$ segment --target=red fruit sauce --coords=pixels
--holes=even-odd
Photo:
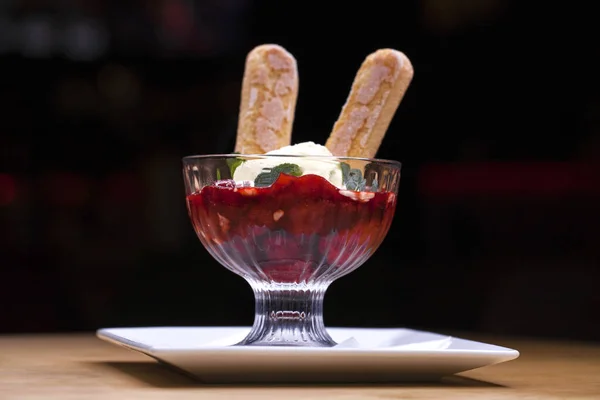
[[[233,182],[216,182],[187,197],[188,211],[197,235],[211,254],[220,262],[233,271],[247,278],[283,283],[297,283],[317,280],[330,281],[360,266],[378,247],[387,233],[393,219],[397,198],[392,192],[358,192],[339,189],[320,176],[306,175],[299,177],[281,174],[270,187],[236,187]]]

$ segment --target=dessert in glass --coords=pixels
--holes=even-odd
[[[326,331],[323,321],[323,299],[327,288],[336,279],[353,271],[365,262],[379,246],[387,233],[393,219],[400,177],[400,165],[394,161],[302,156],[259,156],[215,155],[187,157],[183,159],[188,211],[195,230],[202,244],[218,262],[247,281],[253,289],[256,303],[254,326],[242,344],[263,345],[331,346],[335,344]],[[244,180],[236,180],[229,167],[241,161],[251,165],[275,165],[266,176],[257,176],[253,185]],[[346,171],[347,180],[342,183],[342,174]],[[305,165],[315,167],[303,169]]]
[[[412,66],[403,54],[392,50],[381,50],[367,57],[358,73],[349,97],[325,146],[309,142],[291,145],[291,128],[298,87],[295,58],[280,46],[264,45],[256,48],[248,55],[244,79],[235,154],[187,156],[182,160],[188,212],[197,236],[208,251],[218,262],[247,281],[253,289],[255,298],[255,318],[251,331],[239,345],[266,346],[304,346],[329,347],[337,345],[328,334],[323,321],[323,302],[326,290],[333,281],[353,271],[367,261],[384,240],[392,222],[397,202],[401,166],[399,162],[374,158],[391,118],[412,77]]]

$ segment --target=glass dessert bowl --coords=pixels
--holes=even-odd
[[[256,303],[254,323],[250,333],[239,345],[280,346],[309,346],[328,347],[336,344],[326,331],[323,319],[323,301],[326,290],[333,281],[353,271],[367,261],[384,239],[393,220],[400,178],[401,165],[394,161],[322,156],[244,155],[185,156],[183,163],[188,212],[197,236],[208,251],[218,262],[247,281],[253,289]]]

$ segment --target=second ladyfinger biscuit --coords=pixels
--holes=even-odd
[[[367,56],[357,73],[348,98],[341,112],[327,141],[326,146],[335,156],[363,157],[370,158],[375,156],[391,121],[413,77],[413,68],[409,59],[401,52],[391,49],[381,49]]]

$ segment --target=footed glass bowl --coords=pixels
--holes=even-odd
[[[367,261],[384,239],[393,220],[400,178],[401,165],[394,161],[316,156],[248,155],[226,155],[192,156],[183,158],[183,164],[188,212],[197,236],[211,255],[222,265],[245,279],[253,288],[256,303],[254,324],[249,334],[239,345],[280,346],[332,346],[336,344],[326,331],[323,320],[323,299],[328,286],[335,280],[351,272]]]

